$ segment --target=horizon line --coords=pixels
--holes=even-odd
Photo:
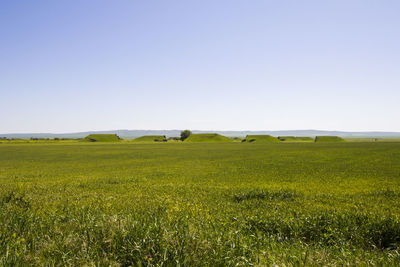
[[[374,130],[331,130],[309,129],[300,129],[278,130],[211,130],[187,129],[191,131],[212,132],[274,132],[297,131],[310,131],[333,132],[337,132],[360,133],[368,133],[372,132],[379,133],[400,133],[400,131],[396,131]],[[82,131],[60,132],[12,132],[0,133],[0,135],[26,134],[75,134],[91,132],[101,132],[124,131],[178,131],[187,130],[186,129],[123,129],[101,130],[88,130]]]

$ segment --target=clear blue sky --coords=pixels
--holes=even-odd
[[[353,0],[311,1],[242,1],[230,0],[206,1],[126,0],[114,1],[88,0],[8,1],[0,1],[0,133],[19,132],[72,132],[90,130],[134,129],[267,130],[302,129],[365,131],[369,130],[400,131],[400,1]]]

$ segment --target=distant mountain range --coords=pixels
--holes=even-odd
[[[211,131],[193,130],[192,133],[218,133],[226,136],[235,137],[243,137],[249,134],[254,135],[258,135],[287,136],[308,136],[312,137],[317,136],[325,136],[329,135],[345,137],[400,137],[400,132],[355,132],[333,131],[311,130],[293,130],[271,131],[217,131],[209,130]],[[50,133],[16,133],[0,134],[0,137],[15,138],[25,139],[34,138],[82,138],[90,134],[116,134],[122,138],[134,138],[145,135],[166,135],[167,137],[180,136],[181,130],[112,130],[108,131],[94,131],[70,133],[62,133],[58,134]]]

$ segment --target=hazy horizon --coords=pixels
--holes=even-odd
[[[306,136],[312,137],[319,136],[339,136],[352,138],[363,137],[400,138],[400,132],[391,132],[377,131],[359,132],[316,130],[314,129],[292,130],[279,130],[275,131],[265,130],[255,130],[251,131],[245,130],[202,130],[190,129],[194,133],[216,133],[231,137],[243,137],[250,134],[280,136],[299,136],[297,137]],[[168,137],[180,136],[182,129],[160,129],[156,130],[146,129],[138,129],[134,130],[122,129],[113,129],[115,130],[91,131],[75,132],[53,133],[47,133],[43,132],[37,133],[0,133],[0,137],[11,138],[20,138],[24,139],[35,138],[83,138],[90,134],[116,134],[122,138],[134,138],[149,135],[164,135]]]
[[[100,129],[94,130],[88,129],[90,130],[70,131],[51,131],[45,132],[47,131],[36,132],[32,131],[18,132],[0,132],[0,136],[2,134],[39,134],[43,133],[56,134],[66,134],[88,132],[97,132],[120,131],[180,131],[188,129],[192,131],[223,132],[230,132],[228,131],[237,132],[270,132],[268,131],[274,132],[297,131],[316,131],[339,132],[389,132],[400,133],[400,131],[369,130],[353,131],[349,130],[323,129],[280,129],[276,130],[266,129],[253,129],[255,130],[241,129],[236,130],[228,129],[201,129],[179,128],[181,129],[176,128],[172,129],[173,128],[167,129],[138,129],[140,128],[135,129]]]
[[[266,1],[167,1],[65,1],[25,1],[4,1],[0,3],[0,89],[0,133],[66,133],[114,129],[188,129],[224,131],[274,131],[286,129],[313,129],[335,131],[369,131],[400,132],[398,120],[400,113],[400,52],[399,18],[400,2],[396,1]]]

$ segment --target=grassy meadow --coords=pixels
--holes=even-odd
[[[299,266],[322,265],[400,265],[400,142],[286,143],[242,143],[238,142],[214,143],[111,143],[69,142],[5,143],[0,144],[0,265],[133,266],[174,266],[289,265]]]

